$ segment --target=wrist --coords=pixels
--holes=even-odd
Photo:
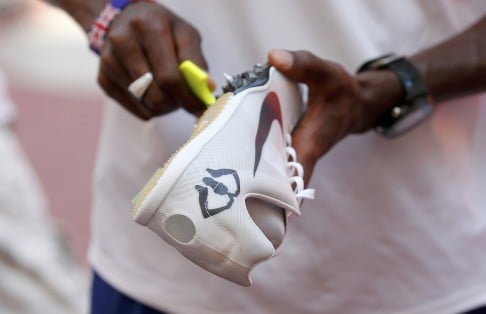
[[[389,108],[377,119],[374,125],[374,130],[378,133],[388,138],[395,137],[409,131],[430,116],[433,111],[425,82],[420,72],[407,58],[392,54],[388,54],[366,62],[358,69],[358,73],[376,70],[390,72],[399,80],[402,91],[402,95],[398,101],[391,104]]]
[[[100,12],[94,21],[90,26],[87,32],[90,47],[96,54],[100,54],[105,42],[106,35],[111,24],[118,14],[119,14],[128,6],[133,3],[142,1],[149,2],[155,2],[155,0],[110,0]]]

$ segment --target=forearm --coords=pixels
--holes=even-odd
[[[435,103],[458,97],[480,92],[486,90],[486,16],[465,31],[439,44],[418,53],[408,58],[416,67],[426,84],[430,98]],[[374,70],[362,72],[356,75],[356,79],[361,89],[361,95],[366,113],[362,115],[362,118],[357,120],[351,132],[363,132],[375,126],[378,117],[402,99],[405,91],[397,77],[390,71]]]
[[[107,0],[44,0],[47,2],[62,9],[75,19],[78,24],[86,31],[90,28],[90,26],[93,22],[103,7],[107,2]]]
[[[436,102],[470,94],[486,91],[486,16],[482,19],[460,34],[438,45],[412,56],[410,59],[418,69],[424,78],[428,88],[429,93],[434,101]]]

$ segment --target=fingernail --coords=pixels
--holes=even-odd
[[[274,62],[275,65],[282,69],[289,69],[292,67],[293,63],[293,56],[289,51],[283,50],[275,49],[271,51],[272,58]]]
[[[213,92],[216,90],[217,85],[215,81],[210,77],[208,77],[207,82],[208,87],[212,93]]]

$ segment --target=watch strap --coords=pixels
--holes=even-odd
[[[395,136],[394,126],[406,116],[417,110],[422,110],[424,118],[430,114],[432,109],[428,102],[426,85],[416,67],[404,57],[393,54],[388,54],[366,62],[358,69],[358,73],[371,70],[390,70],[398,77],[404,91],[402,98],[381,116],[378,119],[374,129],[379,133],[389,137]],[[410,125],[412,126],[416,124],[416,123]]]
[[[425,96],[427,95],[427,89],[424,81],[415,66],[404,57],[393,54],[388,54],[369,61],[365,63],[358,69],[358,73],[369,70],[384,69],[389,69],[398,77],[405,92],[404,101],[412,100],[418,97]]]

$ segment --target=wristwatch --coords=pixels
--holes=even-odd
[[[358,69],[358,73],[371,70],[391,70],[399,79],[405,92],[399,103],[395,104],[382,115],[378,119],[375,126],[375,131],[384,136],[390,138],[400,135],[408,131],[430,116],[433,110],[429,100],[426,86],[420,74],[413,64],[403,57],[392,54],[388,54],[366,62]]]

